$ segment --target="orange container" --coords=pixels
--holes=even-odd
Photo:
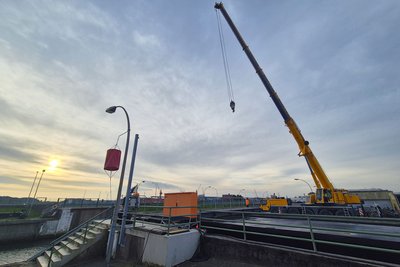
[[[165,193],[164,197],[164,201],[163,216],[183,216],[192,218],[197,216],[198,211],[197,207],[198,203],[198,199],[197,192],[182,192],[178,193]],[[181,207],[186,207],[191,206],[187,208],[178,208]],[[170,209],[169,207],[175,207]]]

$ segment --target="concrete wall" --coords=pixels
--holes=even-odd
[[[125,247],[121,247],[117,250],[116,259],[135,263],[142,262],[146,264],[150,264],[169,267],[177,265],[190,259],[195,252],[198,245],[200,235],[197,230],[192,230],[176,234],[166,235],[149,231],[144,231],[140,229],[127,229],[126,234],[126,240]]]
[[[0,243],[6,243],[11,241],[26,240],[33,240],[38,239],[41,226],[48,220],[44,219],[39,219],[37,220],[18,220],[12,221],[0,222]]]
[[[185,232],[177,234],[170,235],[148,234],[146,240],[146,244],[144,250],[142,261],[145,262],[170,267],[168,266],[173,266],[191,259],[198,245],[199,239],[199,232],[195,230],[191,230],[190,232]]]
[[[195,255],[194,260],[197,256],[199,258],[210,257],[225,260],[229,262],[235,261],[250,264],[265,266],[282,266],[286,267],[303,266],[318,267],[322,266],[327,267],[357,267],[376,266],[345,259],[339,259],[322,255],[287,249],[253,243],[249,243],[231,238],[219,236],[206,236],[202,238],[201,243],[200,254]]]
[[[131,234],[127,233],[125,241],[125,246],[123,247],[119,247],[117,251],[116,258],[123,261],[132,262],[141,262],[143,253],[144,253],[145,237],[136,236]]]
[[[30,241],[46,237],[55,237],[65,233],[85,221],[93,217],[107,208],[63,208],[59,218],[50,219],[46,218],[33,220],[29,219],[18,219],[11,221],[6,221],[0,222],[0,243],[6,243],[12,241]],[[102,218],[108,214],[103,214]]]
[[[100,213],[105,210],[109,208],[110,207],[91,207],[87,208],[83,207],[78,207],[80,208],[70,208],[71,212],[73,215],[70,226],[70,230],[82,223],[86,221]],[[108,211],[110,212],[106,212],[99,217],[99,219],[103,219],[112,214],[112,210]]]

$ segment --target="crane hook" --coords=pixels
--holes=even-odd
[[[232,110],[232,112],[235,112],[235,102],[232,100],[231,99],[230,106]]]

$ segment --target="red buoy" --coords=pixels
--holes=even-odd
[[[104,170],[111,171],[117,171],[119,168],[121,155],[121,151],[117,149],[113,148],[115,149],[108,149],[107,152],[105,161],[104,166]]]

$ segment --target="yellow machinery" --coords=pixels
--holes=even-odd
[[[284,106],[261,68],[226,11],[222,3],[216,3],[215,8],[220,10],[242,47],[277,108],[282,116],[286,125],[293,136],[300,150],[298,156],[304,157],[305,159],[316,187],[316,192],[309,194],[309,200],[307,213],[320,214],[343,214],[343,208],[347,208],[353,205],[359,206],[362,202],[358,196],[349,194],[347,190],[334,188],[311,149],[308,141],[306,141],[297,125]],[[279,207],[286,208],[289,212],[298,213],[305,209],[294,207],[290,208],[291,204],[289,200],[281,198],[272,198],[266,200],[266,205],[262,205],[261,208],[266,211],[272,211],[273,207]]]

